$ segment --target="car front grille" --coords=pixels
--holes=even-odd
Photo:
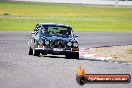
[[[65,48],[66,46],[64,42],[62,41],[53,41],[55,42],[51,41],[50,44],[50,48]]]

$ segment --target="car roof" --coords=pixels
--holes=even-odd
[[[39,25],[49,25],[58,26],[62,26],[71,27],[71,26],[63,24],[50,23],[39,23]]]

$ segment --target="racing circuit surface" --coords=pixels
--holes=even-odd
[[[98,61],[84,60],[80,58],[80,60],[72,59],[67,59],[66,60],[64,56],[58,56],[60,55],[54,56],[51,55],[38,57],[28,55],[28,48],[29,50],[28,44],[28,40],[30,33],[22,32],[0,32],[0,88],[82,88],[131,88],[132,86],[132,82],[128,84],[86,84],[83,86],[78,85],[76,81],[76,75],[78,66],[81,65],[85,69],[88,74],[97,74],[95,73],[104,74],[130,74],[132,77],[132,64],[111,63],[110,62]],[[77,33],[79,36],[80,48],[96,47],[103,46],[121,45],[125,45],[132,44],[132,33],[106,33],[100,32],[102,33],[91,32],[87,32],[89,33]]]

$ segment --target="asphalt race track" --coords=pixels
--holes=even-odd
[[[77,33],[79,36],[79,40],[81,48],[82,47],[88,47],[86,48],[91,47],[95,47],[106,46],[121,45],[132,45],[132,32],[130,33],[124,33],[116,32],[118,33],[110,32],[99,32],[101,33],[97,32],[99,33],[95,32],[90,32],[92,33]]]
[[[28,55],[28,48],[29,50],[28,44],[28,40],[30,33],[22,32],[0,32],[0,88],[132,88],[132,82],[128,84],[87,84],[83,86],[78,85],[76,81],[76,78],[77,68],[80,64],[85,69],[86,69],[87,73],[92,74],[97,74],[95,73],[104,74],[130,74],[132,77],[132,64],[111,63],[109,62],[100,61],[96,61],[84,60],[80,58],[80,60],[72,59],[67,59],[66,60],[64,56],[52,56],[52,55],[37,57]],[[76,33],[79,35],[80,47],[80,48],[95,47],[105,46],[120,45],[125,45],[132,44],[132,33],[98,33],[94,32],[92,33],[88,32],[90,33]]]

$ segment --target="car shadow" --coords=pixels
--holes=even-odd
[[[48,54],[50,55],[41,55],[37,57],[43,57],[56,58],[69,59],[73,59],[71,58],[67,58],[63,55],[52,55]],[[102,61],[104,60],[99,60],[95,59],[97,60],[89,58],[83,58],[81,57],[78,59],[75,60],[82,60],[95,61]],[[107,62],[107,61],[106,60],[106,62]]]

